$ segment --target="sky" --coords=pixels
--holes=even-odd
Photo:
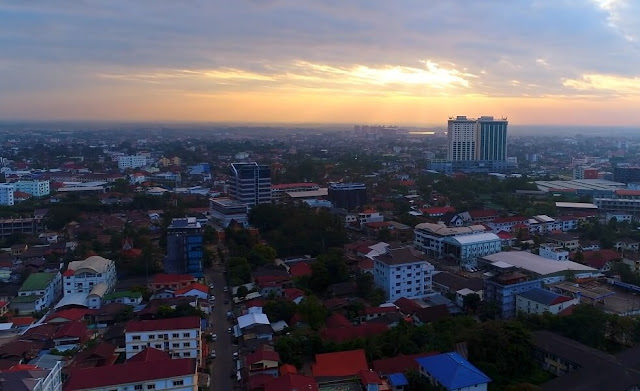
[[[508,117],[512,124],[535,125],[640,126],[640,0],[169,0],[5,0],[0,2],[0,119],[53,120],[203,121],[267,123],[276,122],[374,123],[404,125],[444,125],[449,115]]]

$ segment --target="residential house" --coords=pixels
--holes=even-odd
[[[148,285],[149,290],[153,292],[166,288],[171,290],[180,289],[185,287],[197,281],[197,280],[194,276],[187,274],[156,274]]]
[[[41,311],[54,305],[60,296],[62,284],[62,280],[60,272],[54,273],[33,273],[29,275],[22,285],[18,292],[18,296],[13,299],[10,304],[10,308],[16,311],[17,314],[30,314]]]
[[[138,305],[142,303],[142,293],[138,292],[130,291],[118,291],[105,294],[103,298],[104,304],[110,304],[115,303],[124,304],[132,306]]]
[[[89,338],[89,330],[84,322],[80,321],[73,321],[71,322],[67,322],[59,326],[52,338],[54,346],[69,345],[75,345],[77,346],[86,342]]]
[[[413,315],[413,320],[416,325],[424,325],[447,317],[450,315],[447,306],[444,304],[432,306],[423,307],[416,311]]]
[[[574,251],[580,248],[579,237],[578,235],[569,233],[553,233],[545,237],[548,242],[553,243],[557,245],[570,251]]]
[[[566,309],[574,305],[579,304],[579,299],[558,294],[545,289],[537,288],[532,289],[516,295],[516,308],[518,313],[533,314],[542,314],[546,312],[556,315]]]
[[[456,352],[447,353],[420,358],[416,359],[420,367],[420,374],[430,380],[431,384],[437,387],[442,387],[448,391],[467,391],[471,390],[486,391],[489,383],[491,379]]]
[[[132,390],[163,390],[198,391],[198,376],[196,360],[192,358],[171,359],[167,357],[151,359],[151,362],[143,360],[137,361],[134,356],[127,362],[121,364],[91,368],[72,369],[65,385],[65,391],[110,391],[115,390],[119,391]]]
[[[448,213],[451,213],[456,211],[454,207],[448,206],[444,206],[446,207],[439,207],[421,208],[420,211],[424,216],[433,218],[435,217],[439,217],[443,216]]]
[[[320,354],[315,354],[315,363],[312,364],[311,368],[313,375],[320,384],[326,379],[333,380],[351,378],[356,376],[363,370],[369,370],[364,350],[360,349],[357,350],[345,351]]]
[[[318,391],[318,385],[314,378],[297,374],[292,374],[290,373],[283,376],[275,378],[264,385],[264,391]]]
[[[201,319],[195,315],[189,317],[173,318],[153,320],[130,321],[127,325],[125,330],[126,356],[128,359],[139,353],[146,348],[150,347],[167,352],[171,355],[171,358],[194,358],[199,360],[201,355]]]
[[[612,263],[619,261],[623,258],[622,254],[610,249],[602,249],[604,250],[590,251],[583,251],[582,253],[583,263],[589,266],[602,272],[610,271]],[[578,253],[572,253],[571,258],[575,260]]]
[[[244,358],[244,366],[249,377],[259,375],[269,375],[273,377],[277,377],[278,373],[280,358],[279,354],[273,350],[263,349],[247,355]]]
[[[197,282],[189,285],[183,288],[176,289],[174,292],[175,297],[181,296],[188,297],[188,296],[197,297],[200,299],[206,300],[209,296],[209,288],[205,285]]]
[[[244,340],[259,339],[272,340],[273,336],[273,329],[266,314],[254,312],[241,316],[237,318],[238,329]]]
[[[558,244],[552,243],[545,243],[540,245],[539,250],[539,255],[545,258],[550,259],[556,261],[565,261],[569,260],[569,251],[565,248]]]
[[[446,271],[441,271],[433,275],[433,288],[434,290],[444,294],[449,293],[454,293],[464,289],[468,289],[478,294],[483,297],[484,282],[481,278],[473,277],[465,277],[458,274],[454,274]]]
[[[417,253],[410,247],[405,247],[394,249],[387,248],[386,253],[374,258],[374,284],[386,292],[387,300],[394,301],[402,297],[413,298],[419,298],[424,296],[428,293],[432,292],[432,275],[434,268],[430,263],[426,261],[423,254]]]
[[[58,360],[50,369],[46,369],[33,365],[18,365],[6,370],[0,371],[0,377],[2,380],[2,389],[16,391],[20,390],[37,391],[62,391],[62,376],[61,374],[62,362]]]
[[[638,252],[640,246],[640,242],[637,240],[630,238],[624,238],[617,240],[614,245],[614,248],[619,252],[624,252],[622,253],[631,252]]]
[[[361,312],[359,320],[363,323],[383,316],[390,313],[399,313],[399,309],[394,305],[386,306],[369,307],[365,307]]]

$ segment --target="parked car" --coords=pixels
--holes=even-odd
[[[227,330],[229,334],[230,332],[230,335],[233,331],[231,327],[230,326]]]
[[[217,341],[217,333],[216,335],[215,333],[211,335],[212,339],[212,341]]]
[[[223,289],[223,290],[225,293],[228,292],[228,287],[225,286]]]
[[[238,359],[238,352],[234,352],[233,354],[233,358],[236,359]]]
[[[214,350],[213,349],[210,353],[210,357],[212,358],[216,358],[216,351]]]

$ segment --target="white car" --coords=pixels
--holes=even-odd
[[[225,286],[223,289],[223,290],[225,293],[228,292],[228,287]]]
[[[215,333],[211,335],[212,339],[212,341],[217,341],[217,333],[216,335]]]
[[[212,358],[216,358],[216,351],[214,350],[212,350],[210,354],[211,359]]]
[[[238,352],[234,352],[233,354],[233,358],[236,359],[238,358]]]

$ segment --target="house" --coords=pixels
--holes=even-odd
[[[259,375],[263,374],[277,377],[278,373],[280,357],[278,353],[272,350],[260,350],[249,354],[244,359],[245,367],[249,376]]]
[[[450,352],[416,359],[420,367],[420,374],[429,379],[432,385],[442,387],[449,391],[466,391],[471,390],[486,391],[489,383],[491,379],[456,352]]]
[[[424,215],[428,217],[440,217],[446,214],[447,213],[451,213],[456,211],[454,207],[448,206],[444,206],[446,207],[440,207],[422,208],[421,207],[420,212]]]
[[[624,239],[620,239],[615,242],[614,247],[618,252],[638,252],[639,250],[640,242],[634,239],[630,238],[622,238]]]
[[[293,302],[296,304],[298,304],[304,299],[305,295],[303,291],[299,289],[295,288],[289,288],[283,290],[283,296],[284,298]]]
[[[535,314],[541,314],[548,312],[556,315],[566,309],[574,305],[579,304],[579,299],[562,295],[540,288],[535,288],[516,295],[516,309],[518,313]]]
[[[264,386],[264,391],[318,391],[318,385],[314,378],[297,374],[292,374],[290,373],[267,382]]]
[[[420,298],[432,291],[432,275],[434,268],[422,255],[417,253],[410,247],[405,247],[394,249],[387,248],[386,253],[374,258],[374,281],[375,285],[384,290],[388,301],[394,301],[402,297],[413,298]]]
[[[272,340],[273,336],[273,329],[266,314],[253,312],[243,315],[237,318],[238,327],[242,335],[245,340],[254,339],[259,339]]]
[[[91,311],[87,309],[81,308],[73,308],[56,312],[50,315],[45,319],[45,323],[50,324],[78,321],[84,320],[87,315],[91,313]]]
[[[0,377],[2,380],[2,390],[9,390],[58,391],[62,390],[62,378],[61,373],[62,363],[58,361],[49,369],[42,368],[35,365],[18,365],[0,372]]]
[[[360,315],[360,322],[366,322],[383,316],[389,313],[398,313],[399,309],[394,305],[388,306],[384,306],[370,307],[365,307],[362,311]]]
[[[567,233],[553,233],[545,237],[548,242],[554,243],[558,245],[563,248],[573,251],[577,250],[580,246],[579,240],[579,236],[575,234]]]
[[[556,261],[565,261],[569,260],[569,251],[560,245],[553,243],[545,243],[540,245],[539,250],[539,255],[545,258],[550,259]]]
[[[478,294],[483,297],[484,282],[481,278],[473,277],[466,277],[446,271],[444,271],[433,274],[433,289],[444,294],[457,292],[463,289],[468,289]]]
[[[189,285],[183,288],[176,289],[174,292],[174,296],[185,296],[183,297],[192,296],[197,297],[203,300],[209,298],[209,288],[205,285],[197,282]]]
[[[170,353],[171,358],[194,358],[199,360],[201,353],[201,321],[199,317],[195,316],[174,318],[152,320],[129,321],[125,329],[126,356],[128,360],[146,348],[150,347]]]
[[[134,306],[138,305],[142,303],[142,293],[138,292],[130,291],[120,291],[116,292],[105,294],[103,298],[104,304],[110,304],[114,303],[123,304]]]
[[[599,240],[581,240],[579,241],[580,249],[583,251],[590,251],[599,250],[601,249]]]
[[[447,306],[444,304],[421,308],[413,314],[413,319],[416,325],[422,325],[430,323],[447,317],[450,315]]]
[[[146,361],[132,361],[121,364],[91,368],[72,369],[64,388],[65,391],[139,390],[197,390],[198,384],[198,376],[196,360],[188,358],[174,359],[164,358],[155,360],[151,363]]]
[[[118,356],[116,353],[116,346],[103,341],[90,348],[80,351],[72,360],[68,365],[68,368],[91,368],[109,365],[113,365]]]
[[[498,211],[489,209],[482,209],[480,210],[472,210],[468,212],[472,223],[477,224],[482,224],[490,222],[494,220],[499,217]]]
[[[87,341],[89,336],[89,330],[84,322],[78,321],[74,321],[70,322],[67,322],[61,325],[56,331],[52,339],[54,343],[54,346],[67,345],[78,345]]]
[[[301,262],[297,262],[290,266],[289,271],[289,273],[292,278],[296,278],[305,276],[309,276],[312,274],[312,270],[310,265],[308,262],[300,261]]]
[[[614,250],[608,249],[602,249],[604,250],[590,251],[586,251],[582,252],[583,263],[586,265],[604,272],[611,270],[611,264],[622,259],[622,255]],[[572,253],[571,258],[575,260],[577,253]]]
[[[194,276],[187,274],[156,274],[153,279],[148,285],[149,290],[153,292],[160,290],[165,288],[173,290],[183,288],[197,281],[197,280]]]
[[[52,306],[60,298],[62,283],[62,278],[59,272],[54,273],[33,273],[29,275],[22,285],[18,292],[18,296],[13,299],[10,304],[10,308],[16,311],[17,314],[30,314],[41,311]]]
[[[381,359],[372,361],[372,369],[381,376],[386,376],[397,373],[406,373],[410,371],[419,371],[419,363],[415,360],[422,357],[426,357],[438,354],[438,352],[428,352],[424,353],[421,353],[410,355],[401,354],[391,358]]]
[[[320,354],[315,354],[315,363],[313,363],[311,368],[313,375],[316,379],[331,378],[348,378],[357,376],[363,370],[369,370],[364,351],[362,348],[357,350],[345,351]]]
[[[399,309],[399,311],[406,316],[411,316],[418,311],[422,307],[413,300],[403,297],[392,303]]]

